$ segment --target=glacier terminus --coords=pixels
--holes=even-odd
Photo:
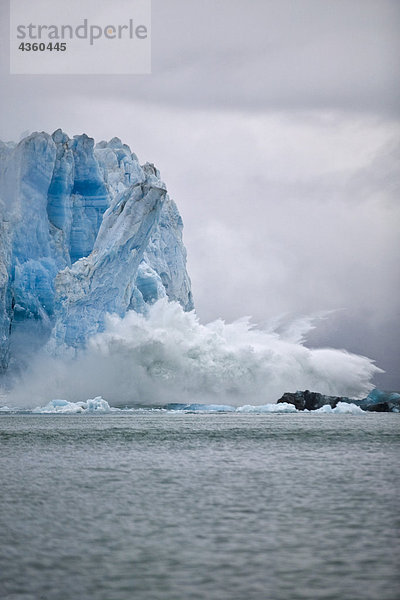
[[[156,167],[150,163],[140,165],[137,156],[118,138],[97,143],[85,134],[70,137],[59,128],[52,135],[42,132],[27,136],[18,143],[0,143],[0,369],[7,396],[16,406],[38,405],[52,400],[83,401],[101,395],[115,405],[156,405],[160,403],[258,405],[277,401],[286,391],[315,390],[328,396],[364,399],[372,388],[371,378],[381,370],[368,358],[329,348],[308,348],[304,343],[311,319],[302,320],[277,333],[272,327],[256,328],[247,317],[228,324],[222,318],[205,325],[200,322],[195,311],[182,236],[183,224],[178,208],[170,197]]]
[[[0,142],[0,345],[1,367],[3,371],[14,359],[12,342],[29,330],[41,344],[47,343],[52,350],[82,347],[90,335],[103,331],[105,314],[114,313],[122,317],[130,310],[145,314],[148,306],[163,297],[178,302],[186,312],[194,309],[190,281],[186,268],[186,251],[182,241],[182,218],[153,164],[140,165],[136,155],[118,138],[96,144],[93,139],[84,134],[71,138],[59,129],[52,134],[33,133],[17,144]]]

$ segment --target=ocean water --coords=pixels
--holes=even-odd
[[[400,591],[399,562],[400,416],[396,414],[275,414],[162,412],[149,410],[106,414],[40,415],[0,415],[0,597],[4,600],[359,600],[398,600]]]

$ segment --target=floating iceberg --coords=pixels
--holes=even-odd
[[[396,392],[387,392],[377,389],[373,389],[366,398],[357,403],[363,410],[367,410],[373,412],[400,412],[400,394]]]
[[[328,404],[312,412],[318,413],[331,414],[366,414],[360,407],[353,403],[345,402],[338,402],[336,406],[333,408]]]
[[[108,413],[112,410],[107,401],[100,397],[80,402],[71,402],[60,399],[55,399],[51,401],[43,407],[37,407],[32,410],[32,413],[39,414],[66,414],[89,413]]]

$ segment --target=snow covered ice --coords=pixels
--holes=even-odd
[[[0,144],[0,366],[13,374],[23,371],[9,396],[15,405],[43,406],[47,402],[90,402],[83,399],[104,396],[113,406],[138,403],[153,405],[173,403],[239,406],[248,411],[255,405],[271,406],[287,390],[310,389],[326,394],[360,398],[368,395],[373,375],[380,370],[367,358],[332,349],[309,349],[304,344],[309,320],[296,324],[279,336],[273,329],[257,330],[247,318],[228,325],[222,319],[206,325],[200,323],[195,313],[182,236],[183,223],[178,210],[153,164],[140,165],[136,155],[117,138],[96,144],[85,134],[70,138],[58,129],[53,135],[34,133],[17,144]],[[57,412],[75,409],[67,404],[50,404],[47,408]]]

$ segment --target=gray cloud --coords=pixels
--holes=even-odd
[[[95,92],[113,98],[118,89],[118,96],[152,103],[195,108],[206,107],[254,110],[331,109],[374,111],[398,114],[400,102],[398,58],[400,54],[400,6],[397,0],[261,0],[153,0],[152,36],[153,44],[153,76],[124,77],[117,76],[101,77],[29,77],[7,76],[8,57],[7,2],[2,3],[2,73],[8,92],[18,97],[27,83],[60,100],[73,90],[80,95],[91,95]]]

